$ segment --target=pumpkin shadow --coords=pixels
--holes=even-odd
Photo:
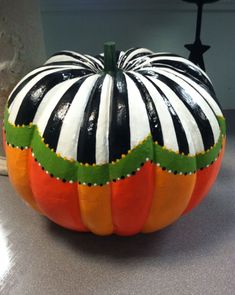
[[[190,255],[195,252],[199,255],[203,254],[207,256],[214,247],[221,247],[226,240],[234,226],[235,222],[234,205],[232,194],[230,194],[230,198],[222,194],[225,190],[226,183],[221,186],[218,182],[203,203],[187,215],[181,217],[181,219],[174,224],[160,231],[150,234],[139,234],[129,237],[125,237],[113,235],[102,237],[94,235],[90,233],[79,233],[62,228],[48,220],[48,230],[55,239],[76,251],[86,255],[109,256],[113,258],[126,261],[126,260],[138,258],[138,262],[140,258],[156,258],[160,260],[166,257],[172,261],[186,255]]]
[[[142,256],[152,256],[153,251],[158,253],[158,249],[157,249],[164,239],[169,229],[163,230],[157,233],[147,234],[139,234],[131,236],[119,236],[114,234],[107,236],[98,236],[91,233],[80,233],[65,229],[57,225],[50,221],[48,221],[48,228],[50,232],[55,238],[60,240],[60,242],[65,243],[76,251],[82,252],[88,255],[109,256],[117,258],[126,258],[124,259],[131,258]]]

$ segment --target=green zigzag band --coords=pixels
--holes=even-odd
[[[59,157],[43,143],[42,138],[35,125],[16,127],[9,123],[8,118],[8,112],[5,111],[4,126],[6,133],[6,139],[9,144],[20,147],[31,147],[35,157],[45,170],[57,177],[64,179],[67,181],[78,181],[82,183],[103,184],[118,178],[125,177],[135,171],[148,159],[166,169],[176,173],[192,173],[211,164],[217,157],[222,147],[223,138],[225,135],[225,119],[220,117],[217,118],[221,129],[221,133],[218,142],[208,151],[203,154],[199,154],[194,156],[187,156],[170,151],[153,142],[151,136],[148,136],[145,141],[133,149],[123,158],[113,164],[109,163],[101,165],[87,166],[78,162],[72,162],[61,157]]]

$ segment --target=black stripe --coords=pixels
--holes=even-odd
[[[71,70],[65,69],[66,70],[61,69],[61,71],[47,75],[35,84],[29,91],[24,98],[19,109],[15,122],[16,125],[27,125],[32,122],[39,106],[42,100],[48,91],[58,84],[66,80],[86,75],[90,73],[90,71],[77,69],[69,69]]]
[[[217,116],[215,112],[212,107],[207,100],[200,92],[197,88],[196,88],[189,82],[184,78],[181,77],[176,74],[174,75],[179,78],[189,85],[192,88],[202,97],[205,103],[206,103],[213,113],[215,117]],[[202,87],[205,91],[209,92],[210,96],[211,96],[213,100],[214,99],[212,95],[209,91],[205,85],[197,81],[193,81],[198,85]],[[181,73],[180,72],[180,71],[174,69],[175,72],[178,73],[183,74]],[[192,80],[193,80],[193,78],[189,76],[185,75],[186,76]],[[173,69],[170,67],[164,66],[164,68],[169,68]]]
[[[111,116],[110,122],[109,135],[109,161],[111,162],[117,159],[121,158],[121,154],[126,154],[130,148],[130,134],[129,113],[128,96],[126,79],[123,72],[119,71],[114,78],[113,97],[111,104],[110,116]]]
[[[122,55],[121,60],[119,67],[122,68],[123,65],[125,61],[129,56],[129,55],[137,49],[139,48],[132,48],[128,50]]]
[[[63,122],[64,119],[76,94],[84,81],[87,77],[83,77],[72,85],[64,94],[61,98],[52,112],[45,129],[43,135],[46,144],[47,143],[48,144],[50,148],[56,150],[61,130]]]
[[[154,103],[151,96],[148,91],[148,90],[144,84],[139,77],[135,76],[134,74],[128,73],[128,74],[135,83],[140,93],[145,104],[149,121],[150,127],[151,132],[153,140],[156,141],[162,146],[164,145],[163,138],[161,123],[158,114]]]
[[[121,52],[120,50],[116,50],[115,54],[116,56],[116,64],[120,58]]]
[[[140,49],[142,48],[133,48],[135,49],[131,51],[124,57],[124,61],[122,60],[121,68],[122,66],[122,68],[127,70],[134,65],[133,64],[139,63],[144,61],[142,60],[144,59],[139,59],[142,57],[151,56],[151,53],[147,51],[142,52],[138,53],[137,53],[131,57],[131,58],[125,66],[124,68],[123,65],[125,61],[129,56],[131,54],[135,51],[139,50]]]
[[[186,92],[183,87],[182,87],[174,81],[167,77],[161,74],[157,74],[157,79],[158,79],[164,83],[169,87],[170,87],[184,104],[190,112],[191,114],[194,118],[200,131],[203,141],[205,151],[206,150],[210,148],[210,147],[214,145],[214,138],[212,128],[208,119],[203,111],[197,103],[195,103],[189,93]]]
[[[26,84],[36,76],[41,73],[47,71],[52,70],[57,68],[54,67],[49,69],[45,68],[44,68],[36,73],[31,75],[23,81],[19,85],[10,96],[8,102],[8,107],[10,107],[10,106],[19,92],[21,91]]]
[[[215,94],[212,84],[202,72],[200,69],[195,66],[191,65],[190,66],[187,64],[181,61],[168,60],[166,59],[167,60],[162,60],[150,62],[153,66],[163,66],[163,65],[172,69],[190,78],[197,83],[207,91],[209,92],[212,97],[216,97]]]
[[[131,67],[134,63],[135,65],[137,64],[144,61],[145,60],[144,57],[151,56],[151,53],[146,51],[140,53],[138,53],[133,56],[132,57],[128,62],[126,66],[125,67],[126,70],[130,68],[130,65]]]
[[[187,137],[183,127],[180,119],[172,105],[167,97],[164,93],[152,80],[147,77],[144,77],[148,79],[157,90],[161,96],[165,103],[168,109],[172,119],[176,135],[179,151],[180,153],[184,153],[186,155],[190,154],[189,153],[189,147]]]
[[[162,52],[158,53],[153,53],[151,56],[151,58],[158,57],[180,57],[180,58],[182,57],[176,54],[170,53],[163,53],[165,52],[161,53]]]
[[[95,57],[87,55],[85,55],[93,64],[96,69],[98,70],[102,70],[103,69],[102,64],[103,63],[100,63],[99,59],[98,59]]]
[[[82,55],[78,55],[74,52],[65,51],[62,51],[58,52],[52,55],[51,57],[60,56],[58,55],[63,55],[67,56],[72,57],[80,61],[85,63],[89,63],[89,59],[88,61],[86,57],[85,59]]]
[[[84,55],[79,55],[74,52],[62,51],[61,52],[55,53],[55,54],[51,56],[53,57],[63,55],[71,57],[75,59],[79,62],[82,63],[83,67],[87,66],[87,67],[91,69],[95,69],[96,67],[93,61],[94,60],[92,60],[88,57]]]
[[[104,61],[104,56],[100,54],[98,55],[97,55],[94,57],[103,63]]]
[[[92,164],[96,162],[96,135],[97,125],[99,113],[100,100],[102,89],[102,87],[105,75],[101,75],[103,76],[99,77],[94,86],[89,97],[84,113],[83,121],[80,130],[78,142],[77,159],[79,162],[84,163]]]
[[[146,58],[144,57],[142,58],[135,59],[132,61],[128,62],[128,64],[125,68],[126,72],[127,71],[135,70],[135,68],[140,66],[140,65],[146,61]]]
[[[90,70],[92,73],[92,71],[91,67],[86,64],[83,63],[79,61],[59,61],[55,62],[51,62],[44,65],[44,66],[48,66],[55,65],[55,66],[66,65],[70,66],[70,65],[74,66],[72,65],[76,66],[80,66],[85,69]]]

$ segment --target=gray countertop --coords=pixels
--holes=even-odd
[[[235,116],[233,112],[228,115],[229,126],[228,131],[228,143],[222,168],[217,181],[205,201],[192,212],[182,218],[173,225],[159,232],[146,235],[141,234],[131,237],[120,237],[116,236],[100,237],[85,233],[78,233],[66,230],[54,224],[25,206],[17,196],[10,184],[7,177],[0,177],[0,294],[25,295],[96,294],[100,295],[113,294],[121,294],[188,295],[235,295],[234,275],[235,271],[235,177],[235,134],[233,130]]]

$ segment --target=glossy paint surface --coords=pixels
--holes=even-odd
[[[69,51],[62,51],[54,55],[41,67],[33,71],[20,81],[8,99],[9,122],[14,125],[21,126],[36,125],[46,144],[56,153],[84,164],[106,164],[119,159],[150,135],[160,146],[178,153],[192,156],[207,151],[217,143],[220,133],[220,128],[217,117],[223,117],[210,80],[202,70],[184,58],[172,54],[154,53],[144,48],[133,48],[124,52],[116,53],[117,72],[113,73],[104,73],[104,56],[93,57]]]
[[[235,185],[234,181],[235,173],[234,161],[235,151],[234,145],[235,135],[233,126],[235,116],[234,111],[228,120],[228,141],[222,167],[217,180],[205,201],[189,214],[183,216],[180,220],[164,230],[149,234],[141,234],[130,237],[111,236],[101,237],[87,233],[80,233],[63,229],[29,208],[18,197],[7,177],[0,176],[0,295],[38,295],[45,294],[56,295],[93,294],[102,295],[111,293],[115,294],[172,294],[179,295],[192,293],[197,294],[234,295],[234,277],[235,267],[233,258],[235,250],[235,202],[234,195]]]
[[[28,204],[58,224],[77,231],[90,231],[99,235],[108,235],[114,233],[121,235],[133,235],[140,232],[149,232],[161,229],[170,224],[199,204],[213,184],[219,171],[225,144],[225,120],[216,99],[210,79],[203,71],[184,58],[175,55],[162,53],[156,54],[145,48],[132,48],[124,52],[113,52],[110,43],[106,48],[113,60],[102,54],[96,57],[85,55],[70,51],[61,51],[50,58],[43,66],[36,69],[23,78],[11,93],[6,107],[4,123],[4,133],[6,137],[6,153],[10,179],[18,192]]]
[[[132,235],[142,232],[152,232],[163,228],[177,220],[182,214],[188,212],[201,202],[211,187],[215,180],[220,168],[224,149],[225,142],[218,158],[211,166],[192,174],[176,174],[154,164],[149,160],[144,164],[132,175],[108,183],[104,185],[82,184],[57,178],[42,167],[35,157],[31,149],[22,150],[14,147],[6,147],[6,154],[10,180],[23,199],[27,203],[38,211],[43,214],[56,223],[66,228],[81,231],[90,231],[99,235],[108,235],[114,233],[121,235]]]

